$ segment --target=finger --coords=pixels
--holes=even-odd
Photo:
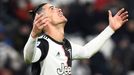
[[[112,13],[109,9],[108,13],[109,11],[109,17],[110,19],[112,17]]]
[[[48,23],[44,23],[42,24],[44,27],[48,25]]]
[[[36,14],[34,21],[36,21],[44,15],[42,14]]]
[[[126,15],[122,17],[122,20],[124,20],[128,18],[128,15]]]
[[[45,16],[42,21],[44,23],[46,23],[48,20],[47,16],[46,18]]]
[[[39,25],[37,26],[43,25],[41,24],[45,24],[49,21],[48,20],[45,16],[44,18],[41,19],[43,20],[41,20]]]
[[[49,20],[46,20],[45,24],[44,22],[44,26],[50,25],[48,24],[50,23]]]
[[[44,27],[48,25],[46,22],[44,25]]]
[[[45,17],[46,16],[40,16],[42,17],[38,18],[39,19],[35,21],[35,24],[38,26],[40,26],[42,22],[43,19],[44,21]]]
[[[34,22],[34,25],[39,26],[41,21],[39,18],[38,20]]]
[[[120,16],[125,9],[123,7],[122,9],[118,11],[116,15],[119,16]]]
[[[44,28],[44,24],[43,24],[39,26],[38,29],[42,30]]]
[[[123,17],[127,15],[128,13],[128,11],[127,11],[123,13],[119,16]]]
[[[36,13],[34,20],[34,22],[37,18],[38,17],[40,16],[37,14]]]
[[[45,16],[43,16],[39,19],[42,21],[48,18]]]
[[[127,22],[128,20],[129,19],[125,19],[123,22],[123,24]]]
[[[41,22],[39,27],[42,25],[46,24],[47,21],[43,22]]]

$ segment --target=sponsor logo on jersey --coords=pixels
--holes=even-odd
[[[58,75],[71,75],[71,67],[63,65],[65,64],[63,63],[62,63],[60,68],[57,68],[57,71]]]

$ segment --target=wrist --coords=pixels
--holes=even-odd
[[[111,25],[108,26],[114,31],[116,31],[116,29]]]
[[[34,33],[34,32],[30,32],[32,33],[30,34],[32,38],[36,39],[38,37],[37,34]]]
[[[116,30],[109,25],[107,28],[109,30],[111,31],[109,32],[115,32]]]

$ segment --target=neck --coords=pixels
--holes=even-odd
[[[46,34],[53,38],[55,40],[59,42],[63,42],[64,36],[64,25],[59,25],[55,26],[51,25],[51,27],[50,25],[45,33]]]

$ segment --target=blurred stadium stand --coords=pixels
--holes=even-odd
[[[79,44],[84,44],[102,31],[108,24],[108,14],[107,10],[111,9],[113,13],[116,13],[122,7],[127,8],[125,9],[129,11],[129,22],[128,22],[112,36],[109,40],[100,51],[100,52],[96,53],[91,59],[88,59],[73,61],[73,69],[72,71],[73,75],[134,75],[134,4],[133,6],[134,0],[0,0],[0,75],[31,75],[30,72],[30,65],[25,64],[23,60],[23,48],[29,36],[32,26],[32,19],[28,12],[28,11],[32,9],[37,5],[43,2],[48,2],[60,7],[63,11],[65,16],[68,18],[68,22],[66,25],[65,31],[66,33],[66,37],[72,41],[76,42],[79,41]],[[74,35],[77,36],[77,40],[76,37],[74,40]]]

